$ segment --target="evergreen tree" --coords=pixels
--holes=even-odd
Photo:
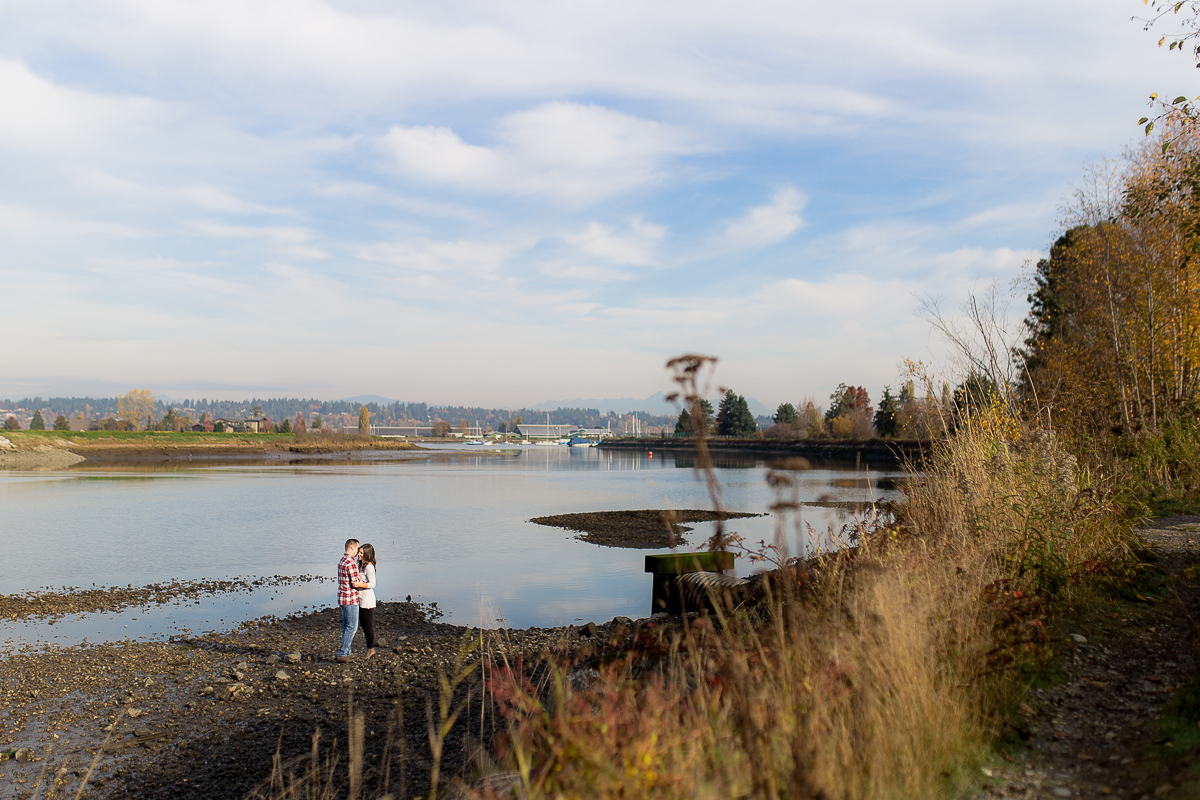
[[[884,437],[890,437],[895,435],[897,427],[896,413],[899,405],[898,398],[890,394],[890,386],[885,386],[873,420],[878,435]]]
[[[279,428],[279,433],[291,433],[292,431],[290,421],[285,418]]]
[[[794,425],[796,420],[796,408],[790,403],[784,403],[779,405],[773,419],[775,423],[779,424]]]
[[[45,422],[40,409],[35,411],[30,424],[30,430],[45,430]]]
[[[717,417],[717,435],[743,438],[753,436],[757,431],[757,425],[744,397],[736,394],[732,390],[728,390],[720,402]]]
[[[713,409],[711,404],[708,400],[702,399],[698,401],[701,417],[701,422],[697,424],[696,415],[690,412],[696,410],[686,408],[682,409],[675,428],[676,432],[692,435],[698,433],[697,426],[703,424],[703,431],[707,434],[713,433]]]
[[[62,414],[57,415],[52,428],[57,431],[69,431],[70,429],[68,416]]]

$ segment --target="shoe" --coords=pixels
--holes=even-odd
[[[370,658],[374,656],[375,652],[375,648],[369,648],[365,653],[364,658]]]
[[[338,655],[335,659],[336,662],[341,663],[349,663],[354,661],[355,657],[352,655],[345,655],[347,656]]]

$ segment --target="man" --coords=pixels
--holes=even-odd
[[[355,557],[359,548],[359,540],[351,538],[346,541],[344,554],[338,565],[338,602],[342,615],[342,631],[341,644],[336,657],[336,662],[347,663],[352,661],[351,648],[352,639],[358,628],[359,608],[359,589],[368,588],[368,583],[362,580]]]

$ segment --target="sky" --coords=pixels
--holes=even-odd
[[[1169,53],[1132,16],[1146,11],[1139,0],[965,3],[909,1],[857,4],[753,2],[322,2],[315,0],[139,0],[76,2],[0,0],[0,397],[118,394],[137,387],[168,397],[343,396],[371,393],[414,402],[520,407],[551,398],[645,396],[670,388],[666,359],[687,352],[720,357],[713,383],[769,404],[826,398],[837,384],[897,387],[904,358],[946,364],[945,348],[918,313],[922,298],[938,297],[949,311],[995,284],[1016,320],[1026,312],[1022,276],[1061,230],[1062,209],[1087,166],[1136,143],[1148,93],[1196,94],[1196,74],[1189,56]]]

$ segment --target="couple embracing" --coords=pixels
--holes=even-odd
[[[342,663],[352,662],[351,643],[360,624],[366,637],[367,649],[364,658],[371,658],[375,653],[376,640],[373,622],[374,610],[377,604],[374,590],[376,586],[375,569],[376,561],[375,550],[369,542],[360,547],[357,539],[348,539],[345,544],[345,552],[338,565],[338,601],[342,616],[342,629],[341,644],[335,660]]]

